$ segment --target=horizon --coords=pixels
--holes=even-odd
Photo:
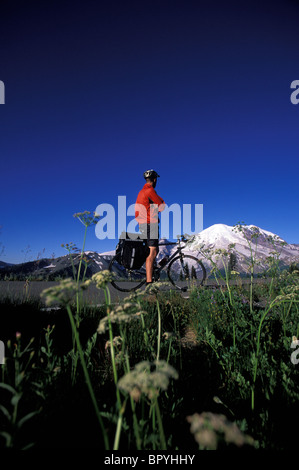
[[[56,0],[41,2],[15,0],[12,5],[7,2],[1,7],[0,30],[0,141],[2,197],[0,204],[0,260],[8,263],[21,264],[28,255],[35,259],[42,253],[47,258],[68,254],[60,245],[73,242],[80,248],[83,242],[84,227],[72,215],[81,211],[95,211],[100,204],[109,204],[116,208],[118,196],[125,196],[129,205],[135,203],[138,192],[144,184],[143,172],[153,167],[160,175],[156,190],[168,205],[203,204],[203,230],[215,224],[235,225],[242,221],[277,235],[290,244],[299,244],[298,195],[299,65],[297,58],[299,3],[292,0],[273,0],[270,8],[257,0],[249,2],[216,2],[174,0],[142,2],[136,0],[107,2]],[[114,250],[119,238],[99,240],[93,227],[89,227],[85,250],[99,253]]]
[[[2,262],[13,265],[22,264],[29,262],[34,262],[38,260],[45,259],[54,260],[57,258],[64,256],[68,256],[68,252],[66,252],[54,257],[52,256],[48,256],[38,257],[33,259],[29,259],[16,263],[12,263],[4,260],[0,258],[0,262]],[[234,229],[234,226],[229,226],[225,224],[220,223],[218,224],[214,224],[208,227],[197,233],[194,233],[195,236],[208,231],[213,228],[217,226],[224,226],[225,228]],[[92,253],[96,253],[100,255],[105,255],[115,251],[115,247],[110,250],[106,250],[101,252],[93,250],[85,249],[84,252],[86,254]],[[275,234],[266,230],[261,227],[258,227],[252,224],[241,224],[245,227],[256,227],[262,232],[271,236],[280,236],[277,234]],[[80,256],[81,250],[73,252],[73,256]],[[289,244],[285,240],[281,239],[282,241],[287,243],[287,245],[299,245],[299,243]],[[171,241],[171,240],[161,236],[159,240],[164,240]]]

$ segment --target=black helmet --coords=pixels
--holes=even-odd
[[[155,170],[151,169],[146,171],[145,171],[143,175],[145,179],[149,179],[148,178],[152,180],[160,176]]]

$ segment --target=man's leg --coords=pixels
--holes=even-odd
[[[157,248],[153,246],[150,246],[149,248],[150,252],[147,258],[146,259],[146,282],[152,282],[153,273],[154,263],[155,259],[157,255]]]

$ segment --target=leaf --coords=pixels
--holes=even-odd
[[[21,449],[22,450],[27,450],[32,448],[35,444],[36,443],[30,443],[28,444]]]
[[[0,409],[10,422],[11,419],[11,416],[8,410],[2,405],[0,405]]]
[[[17,394],[17,392],[14,388],[9,385],[2,382],[0,384],[0,388],[6,389],[6,390],[10,391],[13,395]]]
[[[17,406],[17,405],[21,397],[21,394],[16,394],[12,397],[11,402],[11,403],[13,406]]]
[[[20,385],[23,380],[25,376],[25,372],[24,371],[20,372],[18,375],[17,373],[16,380],[16,384],[19,385]]]
[[[6,447],[9,447],[10,443],[11,443],[12,437],[9,433],[5,432],[0,432],[0,436],[4,437],[6,441]]]
[[[18,421],[17,426],[19,428],[21,428],[25,422],[26,422],[34,416],[40,413],[40,410],[36,410],[38,411],[34,411],[29,413]]]

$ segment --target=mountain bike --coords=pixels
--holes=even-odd
[[[202,262],[194,256],[186,254],[182,251],[186,246],[180,243],[188,241],[183,235],[179,237],[178,242],[165,242],[159,243],[159,246],[166,245],[177,245],[177,250],[170,256],[164,257],[159,263],[154,265],[153,278],[154,281],[165,280],[169,280],[174,287],[182,291],[186,291],[192,285],[198,286],[203,284],[206,278],[206,270]],[[138,289],[146,283],[146,275],[145,264],[138,270],[130,270],[121,265],[119,256],[115,255],[111,260],[109,266],[109,271],[115,276],[111,283],[118,291],[126,292],[130,292]]]

